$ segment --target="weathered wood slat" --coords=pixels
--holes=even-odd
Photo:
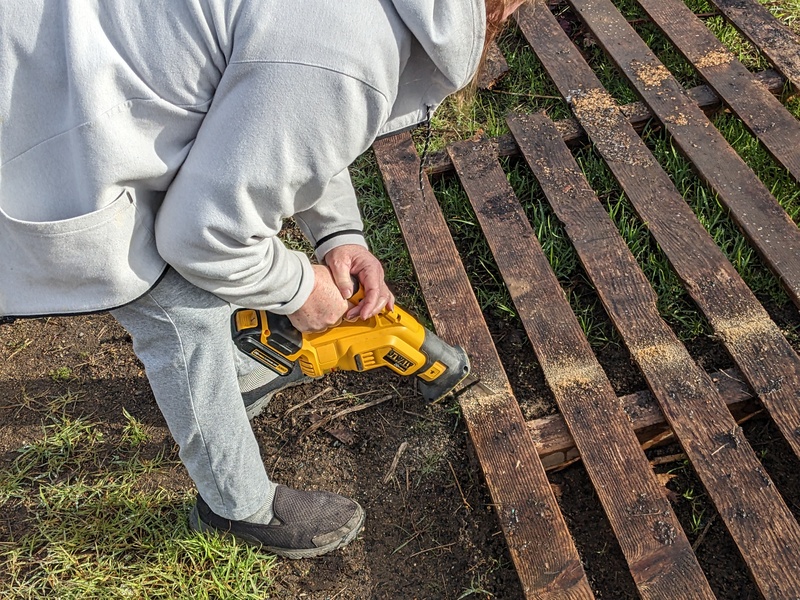
[[[536,14],[524,7],[518,14],[518,22],[545,67],[563,94],[582,88],[584,94],[572,107],[643,221],[647,222],[650,231],[745,377],[773,418],[795,453],[800,454],[800,359],[683,200],[666,174],[657,163],[578,51],[566,36],[548,9],[536,4]]]
[[[707,27],[681,0],[637,0],[641,6],[683,55],[687,58],[722,99],[742,120],[754,136],[758,138],[777,161],[787,169],[796,180],[800,180],[800,122],[771,94],[763,86],[756,82],[749,70],[737,60]]]
[[[548,470],[567,461],[580,456],[563,416],[559,413],[526,422],[544,466]],[[662,434],[668,430],[664,415],[650,392],[643,391],[619,397],[618,401],[629,418],[640,442],[646,447],[657,437],[663,439]],[[756,412],[759,407],[747,385],[740,379],[741,375],[736,370],[727,370],[709,375],[717,389],[737,422],[741,419]]]
[[[731,216],[781,282],[795,303],[800,307],[800,230],[766,188],[694,103],[689,100],[680,84],[659,61],[609,0],[569,0],[572,6],[607,53],[653,111],[684,155],[692,162],[698,173],[718,195],[721,202],[729,209]],[[586,97],[586,88],[579,82],[570,92],[576,111],[579,103],[590,104],[592,99]]]
[[[627,560],[641,597],[646,599],[715,598],[677,518],[656,479],[611,385],[593,353],[536,238],[535,233],[503,173],[490,140],[459,142],[448,147],[453,164],[472,205],[552,391],[583,459],[587,471]]]
[[[514,116],[508,120],[512,131],[554,211],[563,224],[600,299],[659,403],[666,418],[746,561],[755,581],[765,598],[795,598],[800,592],[800,528],[764,470],[707,374],[694,361],[672,331],[659,316],[655,295],[615,226],[592,190],[551,121],[541,114],[527,117]],[[661,170],[654,164],[651,169],[654,173]]]
[[[481,89],[491,89],[509,70],[509,66],[505,58],[500,49],[494,41],[488,46],[486,58],[477,80],[477,86]]]
[[[481,312],[441,211],[426,180],[424,193],[419,190],[419,159],[409,135],[403,134],[376,142],[373,148],[410,254],[432,319],[440,337],[465,348],[471,357],[474,372],[483,382],[460,396],[462,412],[494,502],[506,540],[526,597],[540,599],[584,599],[593,597],[580,560],[532,442],[519,407],[512,393]]]
[[[721,105],[721,99],[708,85],[702,85],[687,90],[688,95],[702,109],[709,114],[717,111]],[[638,101],[621,106],[622,111],[637,130],[641,130],[654,116],[646,104]],[[449,172],[453,169],[452,163],[445,149],[428,155],[425,166],[425,170],[430,176]],[[571,144],[585,140],[586,135],[583,129],[574,118],[557,121],[556,124],[566,143]],[[781,94],[784,88],[786,80],[773,70],[767,70],[753,74],[757,81],[767,89],[773,95]],[[519,150],[513,138],[509,133],[497,137],[499,157],[519,156]]]
[[[789,29],[772,16],[769,10],[754,0],[711,0],[711,3],[717,7],[731,23],[767,57],[777,70],[783,74],[800,90],[800,38]]]

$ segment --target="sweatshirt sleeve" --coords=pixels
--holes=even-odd
[[[349,172],[345,169],[330,180],[320,200],[307,210],[296,213],[294,218],[310,242],[314,245],[315,254],[320,262],[327,252],[338,246],[346,244],[355,244],[367,247],[363,232],[363,226]]]
[[[340,243],[363,243],[361,219],[346,167],[368,147],[387,115],[387,98],[364,82],[331,70],[298,63],[256,61],[229,64],[191,150],[166,195],[157,218],[155,235],[158,249],[163,258],[192,283],[236,305],[288,314],[302,307],[313,287],[313,272],[308,256],[286,248],[277,236],[285,218],[297,214],[299,224],[317,249],[318,257]]]

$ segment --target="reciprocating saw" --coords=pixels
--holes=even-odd
[[[432,402],[452,391],[469,373],[470,366],[467,354],[461,347],[448,345],[402,308],[396,306],[391,310],[385,309],[367,320],[345,321],[322,332],[301,332],[294,327],[288,317],[261,310],[237,309],[232,316],[232,330],[234,342],[240,350],[280,375],[289,375],[297,362],[305,374],[311,377],[318,377],[335,370],[364,372],[384,366],[402,376],[416,375],[423,398]],[[363,297],[363,289],[359,287],[349,301],[356,305]]]

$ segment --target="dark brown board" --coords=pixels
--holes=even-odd
[[[468,196],[531,342],[548,384],[583,458],[584,464],[625,556],[641,597],[645,599],[714,598],[690,545],[639,444],[628,417],[618,402],[614,391],[593,353],[537,240],[536,235],[503,172],[490,140],[460,142],[447,147],[457,174]]]
[[[740,32],[762,51],[774,66],[790,80],[796,88],[800,89],[800,38],[789,29],[774,18],[768,9],[754,0],[710,0]]]
[[[582,89],[581,96],[573,100],[573,110],[642,219],[711,325],[795,452],[800,456],[800,359],[678,193],[670,179],[657,163],[575,47],[566,36],[548,9],[537,5],[537,14],[532,18],[532,10],[521,9],[516,16],[520,27],[562,93]]]
[[[655,294],[614,224],[592,190],[552,122],[542,114],[525,117],[515,116],[508,119],[511,130],[553,209],[562,223],[602,303],[657,400],[667,420],[737,545],[765,599],[796,597],[800,591],[800,528],[747,442],[708,374],[697,365],[658,312]]]
[[[555,414],[527,422],[528,427],[544,466],[548,470],[580,455],[575,447],[575,443],[561,414]],[[629,418],[640,442],[644,445],[649,445],[651,441],[668,430],[664,416],[652,394],[646,390],[620,397],[618,401]],[[747,385],[740,379],[741,375],[735,370],[725,370],[709,375],[737,422],[760,409]]]
[[[723,100],[780,164],[786,168],[796,180],[800,180],[800,124],[772,94],[756,81],[748,69],[738,61],[706,26],[681,0],[638,0],[638,2],[657,25]]]
[[[661,63],[609,0],[569,0],[572,6],[603,48],[669,132],[674,143],[693,164],[699,176],[708,183],[744,234],[779,279],[794,302],[800,307],[800,230],[765,187],[698,107],[689,100],[680,84]],[[572,96],[585,92],[583,84],[572,88]]]
[[[509,66],[505,58],[500,49],[494,41],[488,47],[485,59],[478,76],[477,83],[478,88],[483,89],[491,89],[509,70]]]
[[[690,97],[707,113],[715,113],[721,105],[721,100],[709,86],[701,85],[687,91]],[[639,102],[634,102],[620,107],[636,130],[641,130],[654,116],[646,104]],[[445,149],[429,154],[426,160],[425,170],[430,176],[449,172],[453,169],[452,163]],[[555,122],[561,132],[564,139],[569,145],[585,141],[586,135],[582,128],[575,119],[570,118]],[[754,74],[755,79],[774,95],[782,93],[786,81],[775,70],[766,70]],[[497,136],[498,154],[502,157],[519,155],[519,150],[511,134]]]
[[[401,134],[374,143],[374,151],[413,263],[431,317],[440,337],[463,347],[471,357],[473,373],[483,382],[460,397],[462,411],[526,597],[540,599],[578,599],[593,598],[583,567],[502,367],[491,337],[441,211],[426,178],[424,192],[419,189],[419,159],[409,134]]]

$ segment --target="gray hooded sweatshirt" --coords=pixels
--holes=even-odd
[[[305,0],[299,3],[262,0],[30,0],[0,3],[0,317],[88,312],[113,308],[132,301],[153,286],[169,263],[191,282],[235,304],[289,314],[302,306],[313,288],[313,272],[307,255],[287,249],[277,237],[284,219],[293,215],[321,259],[331,248],[348,243],[365,245],[358,208],[347,168],[379,136],[418,124],[449,94],[464,86],[475,73],[482,49],[485,24],[484,0]]]

